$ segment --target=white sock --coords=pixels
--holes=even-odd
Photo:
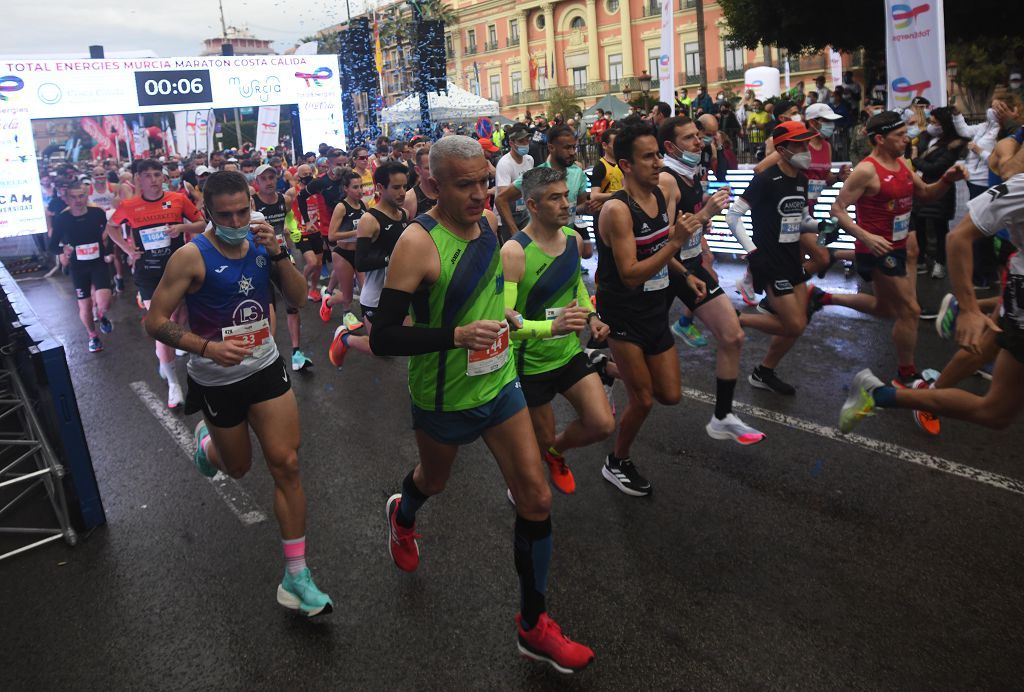
[[[179,386],[174,363],[161,363],[159,367],[161,375],[167,380],[169,385]]]

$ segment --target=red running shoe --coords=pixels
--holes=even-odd
[[[310,290],[307,295],[308,300],[311,302],[318,302],[322,299],[320,293],[315,290]]]
[[[941,423],[939,418],[931,412],[914,409],[912,413],[913,418],[918,427],[929,435],[934,436],[938,436],[941,431]],[[929,389],[930,383],[922,379],[917,381],[913,387],[917,389]]]
[[[394,494],[388,500],[386,506],[386,515],[388,523],[388,541],[390,554],[396,565],[400,569],[407,572],[414,572],[418,566],[419,556],[417,538],[422,537],[415,533],[415,528],[406,528],[398,525],[395,518],[401,499],[401,494]]]
[[[338,368],[342,367],[348,347],[343,338],[349,331],[344,325],[340,325],[335,331],[333,339],[329,349],[329,359],[332,365]]]
[[[321,298],[321,304],[319,312],[319,315],[322,321],[326,323],[330,321],[332,311],[332,307],[327,303],[331,295],[324,291]]]
[[[548,450],[543,453],[544,460],[548,466],[551,483],[558,491],[564,494],[574,494],[576,487],[575,479],[567,464],[563,455],[557,455]]]
[[[533,628],[526,632],[522,627],[520,614],[516,616],[517,630],[517,647],[522,656],[538,661],[547,662],[560,673],[567,674],[581,671],[593,661],[594,653],[589,647],[575,642],[563,634],[558,624],[543,612]]]

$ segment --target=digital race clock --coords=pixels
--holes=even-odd
[[[212,103],[212,97],[209,70],[168,70],[164,71],[143,71],[135,73],[138,102],[139,106],[151,106],[179,104]]]

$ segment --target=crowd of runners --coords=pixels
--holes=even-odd
[[[905,116],[879,109],[864,124],[871,152],[853,168],[834,166],[823,133],[837,116],[827,104],[813,104],[802,118],[779,118],[770,131],[765,156],[742,195],[707,190],[711,124],[687,117],[628,118],[601,129],[602,158],[588,176],[577,162],[577,131],[566,125],[546,127],[539,147],[535,129],[516,124],[504,136],[507,152],[494,162],[482,142],[460,134],[344,150],[326,145],[297,161],[254,153],[240,160],[229,152],[195,157],[173,170],[157,158],[139,158],[126,171],[101,161],[94,168],[67,166],[52,178],[50,247],[71,276],[90,351],[102,350],[112,292],[135,293],[167,387],[167,407],[203,414],[195,429],[195,465],[202,475],[242,477],[252,465],[251,430],[259,442],[273,479],[285,564],[277,601],[310,617],[331,612],[334,603],[314,582],[306,563],[306,501],[298,469],[299,417],[290,371],[308,370],[321,353],[335,367],[370,367],[377,356],[408,356],[408,386],[419,458],[384,507],[389,553],[400,570],[415,571],[420,561],[417,520],[428,499],[442,493],[460,447],[482,437],[502,472],[515,513],[513,551],[522,596],[516,622],[518,651],[568,674],[588,666],[595,653],[569,638],[548,613],[546,600],[552,545],[552,489],[571,495],[589,448],[602,448],[602,477],[627,496],[648,496],[653,488],[630,451],[655,403],[675,406],[682,396],[676,338],[696,349],[708,344],[700,329],[711,333],[716,350],[715,407],[705,432],[725,444],[772,444],[733,411],[745,333],[754,329],[772,338],[746,382],[784,397],[797,394],[800,366],[782,363],[814,315],[835,304],[891,321],[895,360],[885,382],[866,369],[855,376],[838,423],[845,433],[879,408],[907,408],[925,434],[938,435],[942,416],[1003,428],[1024,408],[1024,261],[1012,251],[1024,241],[1024,128],[1017,126],[994,142],[988,168],[993,185],[975,190],[966,215],[947,237],[945,258],[952,286],[935,323],[940,334],[960,346],[937,380],[922,376],[914,358],[921,311],[916,300],[916,205],[941,198],[970,173],[957,163],[923,179],[906,156],[910,140]],[[748,270],[735,293],[722,289],[704,230],[722,213],[745,252]],[[826,293],[808,281],[829,271],[838,255],[829,248],[840,228],[857,240],[849,259],[872,293]],[[1000,237],[1004,289],[1001,298],[978,300],[972,278],[972,246]],[[337,325],[329,345],[303,342],[302,316]],[[954,385],[994,361],[991,388],[980,398]],[[822,188],[844,180],[829,221],[810,213]],[[292,354],[280,354],[274,335],[283,306]],[[933,110],[926,126],[938,142],[949,120]],[[551,404],[557,395],[569,401],[572,417],[558,421]],[[626,406],[616,412],[611,393],[616,380],[625,389]],[[592,281],[581,261],[597,253]],[[182,384],[175,356],[189,354]],[[684,316],[669,319],[676,298]]]

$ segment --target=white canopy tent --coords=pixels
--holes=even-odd
[[[495,116],[499,114],[498,103],[475,95],[448,81],[448,94],[428,93],[428,102],[431,120],[440,122],[462,120],[473,120],[482,116]],[[406,123],[420,121],[419,95],[414,92],[396,104],[381,111],[381,123]]]

